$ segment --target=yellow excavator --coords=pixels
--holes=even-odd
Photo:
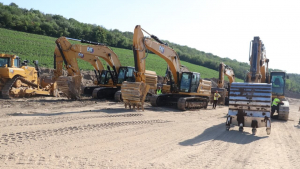
[[[69,79],[69,87],[67,84],[68,79],[60,80],[59,81],[58,77],[64,78],[62,76],[63,61],[65,65],[70,64],[65,68],[69,69],[68,74],[69,78],[75,75],[75,76],[79,77],[80,73],[77,62],[77,59],[80,59],[90,63],[94,68],[94,70],[96,77],[94,82],[95,86],[90,86],[84,87],[84,94],[91,95],[95,98],[101,99],[104,98],[115,98],[116,101],[122,101],[121,92],[118,92],[123,81],[136,82],[133,73],[135,68],[127,66],[122,66],[117,55],[110,48],[103,44],[98,42],[93,42],[85,40],[73,39],[71,38],[61,37],[55,41],[57,45],[55,52],[55,61],[56,65],[55,70],[55,79],[58,79],[58,84],[59,88],[63,90],[66,95],[71,95],[68,97],[79,97],[79,92],[72,94],[71,90],[72,91],[78,91],[81,81],[77,80],[77,83],[71,83],[76,81]],[[151,71],[147,71],[147,83],[149,83],[153,92],[156,88],[157,79],[156,72],[154,75]],[[105,70],[99,58],[103,59],[108,63],[107,69],[109,70]],[[67,40],[79,41],[82,43],[90,44],[91,45],[72,44]],[[78,87],[74,90],[74,84]]]
[[[163,89],[164,93],[160,95],[155,95],[150,98],[151,105],[154,106],[172,105],[176,105],[178,109],[183,110],[191,109],[196,108],[206,108],[211,94],[211,82],[204,80],[200,78],[200,73],[194,72],[185,72],[181,71],[181,66],[179,57],[177,53],[170,47],[165,43],[155,36],[150,34],[142,29],[140,25],[137,25],[134,30],[133,41],[133,49],[135,65],[135,76],[137,82],[145,82],[145,73],[146,53],[146,49],[154,53],[166,61],[168,65],[169,69],[168,73],[170,78],[170,84],[164,84]],[[143,35],[143,31],[149,35],[151,37],[146,37]],[[138,92],[136,97],[141,97]],[[135,90],[129,88],[127,91]],[[121,88],[122,88],[122,95],[124,82]],[[134,92],[132,95],[134,96]]]
[[[279,118],[288,119],[289,106],[288,101],[284,100],[284,96],[285,80],[287,77],[285,72],[269,72],[268,67],[269,59],[267,59],[265,47],[259,36],[254,38],[250,43],[249,57],[250,65],[250,70],[247,75],[244,83],[238,83],[236,82],[231,84],[229,98],[229,110],[226,122],[226,129],[229,130],[231,124],[238,125],[240,131],[243,131],[243,127],[252,127],[252,134],[256,134],[257,128],[262,127],[266,127],[266,131],[268,135],[271,133],[271,110],[272,98],[278,97],[283,102],[280,106],[279,111]]]
[[[14,97],[28,97],[36,95],[55,96],[57,95],[56,83],[49,83],[45,82],[43,78],[41,78],[39,72],[38,61],[33,61],[35,67],[28,66],[28,60],[24,60],[22,63],[19,56],[6,54],[0,54],[0,93],[2,97],[8,99]]]
[[[285,89],[286,79],[287,79],[290,77],[284,72],[275,71],[270,73],[270,81],[272,84],[272,101],[276,98],[280,99],[281,103],[279,103],[278,115],[278,119],[287,121],[289,117],[289,103],[287,99],[285,97]],[[274,114],[271,114],[272,118]]]
[[[218,100],[218,104],[223,105],[228,105],[229,103],[229,99],[228,95],[230,91],[230,84],[231,86],[232,82],[235,82],[235,76],[234,72],[232,68],[226,65],[222,62],[219,66],[219,74],[218,85],[216,88],[212,88],[211,91],[210,103],[214,102],[213,101],[213,97],[215,92],[218,91],[218,92],[221,96]],[[229,81],[228,87],[226,89],[224,86],[224,75],[226,75],[228,77]]]

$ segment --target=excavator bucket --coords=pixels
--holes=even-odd
[[[80,99],[81,89],[81,76],[75,75],[77,76],[61,76],[57,79],[56,84],[57,82],[57,88],[69,98],[67,99],[78,100]]]
[[[263,83],[235,83],[237,82],[231,84],[229,99],[229,111],[227,117],[226,125],[226,129],[229,130],[231,124],[237,125],[240,127],[240,131],[243,131],[243,127],[252,127],[253,134],[257,133],[256,132],[256,128],[263,127],[267,127],[267,134],[270,134],[271,130],[271,122],[270,118],[271,114],[272,90],[271,84]]]
[[[127,108],[127,105],[131,108],[132,105],[134,109],[135,107],[139,108],[141,107],[143,111],[144,109],[144,107],[143,107],[146,96],[150,88],[150,86],[143,82],[128,82],[126,81],[122,83],[121,90],[123,102],[125,103],[125,108]]]

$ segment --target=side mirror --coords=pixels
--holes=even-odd
[[[286,78],[289,79],[289,75],[288,74]]]
[[[34,60],[33,62],[34,64],[38,64],[38,60]]]

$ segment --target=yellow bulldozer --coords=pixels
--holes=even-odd
[[[28,60],[24,60],[22,63],[19,56],[7,54],[0,54],[0,91],[2,98],[7,99],[17,97],[28,97],[38,95],[57,96],[58,92],[57,93],[56,83],[52,82],[48,83],[47,81],[40,77],[38,65],[38,61],[33,61],[36,67],[28,66]]]

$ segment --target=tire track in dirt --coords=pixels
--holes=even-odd
[[[201,137],[211,138],[202,143],[201,147],[198,147],[198,144],[189,146],[195,146],[195,148],[188,152],[183,154],[180,159],[170,164],[172,166],[184,166],[188,168],[194,168],[196,165],[200,168],[219,168],[222,166],[221,168],[243,168],[251,163],[248,161],[249,155],[253,153],[255,146],[256,148],[258,138],[245,132],[246,133],[242,133],[233,129],[233,131],[225,131],[225,123],[224,126],[219,126],[209,133],[205,133],[207,134]],[[235,166],[231,166],[233,161]],[[243,153],[247,151],[247,155]],[[210,133],[215,133],[211,135]],[[225,153],[226,157],[224,158]],[[201,139],[198,137],[200,141]]]
[[[285,134],[283,138],[284,139],[283,143],[284,142],[287,149],[286,149],[285,153],[287,156],[287,160],[288,158],[289,162],[294,169],[299,168],[300,163],[299,160],[300,154],[299,156],[299,151],[298,152],[296,156],[292,153],[290,152],[296,151],[296,149],[300,150],[299,149],[299,143],[294,140],[296,139],[290,139],[294,136],[292,136],[290,130],[291,132],[291,127],[287,127],[290,125],[286,123],[284,125],[284,131],[286,131],[281,133]]]
[[[2,134],[0,138],[0,143],[1,143],[0,147],[4,145],[13,144],[19,142],[21,143],[28,140],[34,140],[36,141],[45,138],[53,136],[70,135],[84,132],[88,131],[92,131],[102,129],[107,129],[115,127],[119,127],[123,126],[134,125],[153,124],[158,123],[166,123],[171,121],[166,121],[158,119],[159,120],[150,120],[136,121],[118,122],[114,122],[95,124],[90,124],[82,126],[74,126],[55,129],[50,130],[41,130],[25,132],[9,133]]]
[[[62,156],[53,154],[49,155],[31,154],[26,154],[23,152],[19,153],[0,154],[0,166],[4,166],[2,167],[8,166],[14,168],[20,168],[27,167],[25,168],[37,167],[42,168],[47,167],[54,168],[52,167],[59,168],[107,168],[107,163],[110,163],[107,161],[101,161],[100,159],[94,158],[84,158],[78,157]],[[117,167],[121,167],[123,166],[119,166]]]
[[[16,120],[9,120],[1,122],[0,127],[20,126],[29,126],[38,125],[49,124],[62,123],[79,120],[93,119],[98,118],[104,118],[123,117],[132,117],[143,116],[143,114],[123,114],[119,115],[112,115],[94,116],[76,116],[64,117],[54,118],[50,117],[44,118],[26,119]]]

